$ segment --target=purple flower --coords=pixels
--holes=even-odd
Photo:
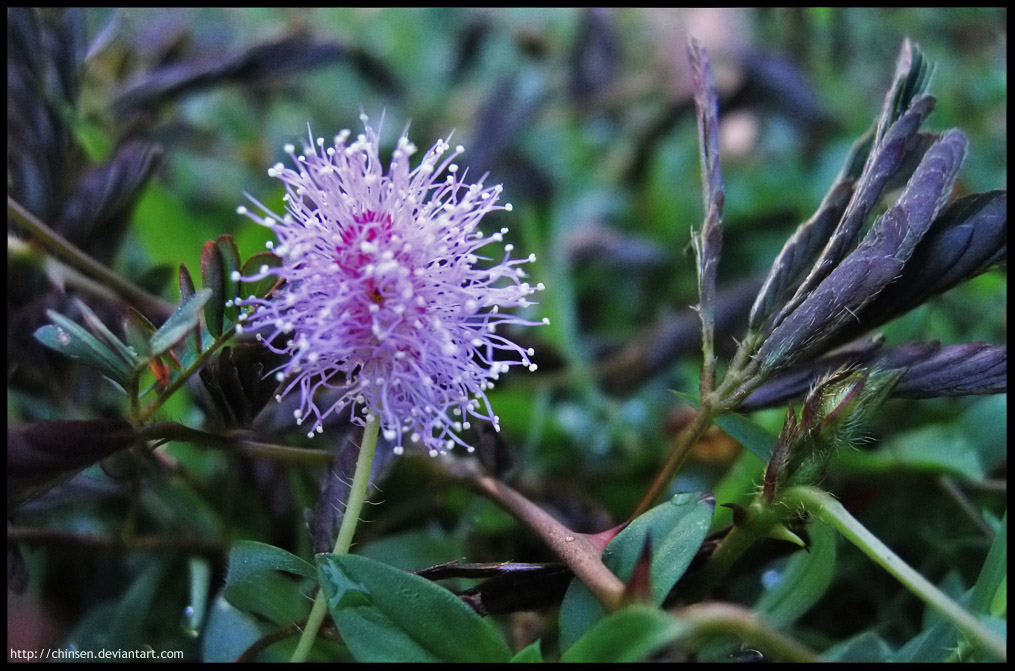
[[[267,347],[290,358],[275,374],[284,385],[277,399],[298,388],[302,400],[295,414],[297,424],[311,422],[310,435],[322,432],[322,421],[330,414],[348,409],[354,421],[363,424],[365,416],[379,416],[384,435],[401,454],[406,439],[423,443],[433,456],[459,444],[471,449],[457,434],[477,418],[499,425],[485,394],[513,364],[535,369],[532,350],[521,347],[497,332],[502,325],[538,325],[500,310],[531,305],[527,297],[544,287],[527,283],[521,266],[535,258],[511,259],[512,245],[507,244],[499,261],[480,254],[489,244],[502,242],[506,228],[488,235],[477,228],[484,215],[495,210],[511,210],[511,204],[496,205],[502,187],[467,183],[453,160],[464,151],[440,139],[411,170],[410,158],[417,150],[404,134],[399,140],[386,175],[378,154],[378,136],[362,116],[366,131],[351,140],[347,130],[336,136],[332,147],[318,137],[299,156],[287,147],[296,168],[277,164],[267,172],[285,183],[286,214],[281,218],[254,200],[267,216],[261,218],[242,207],[237,211],[274,230],[279,242],[272,250],[284,261],[278,268],[263,267],[251,280],[273,276],[284,282],[269,298],[250,297],[237,303],[250,308],[241,330],[254,331]],[[337,390],[333,394],[318,396],[321,390]]]

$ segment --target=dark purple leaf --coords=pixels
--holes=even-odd
[[[929,231],[917,246],[898,280],[892,284],[864,309],[861,318],[866,328],[874,328],[919,306],[932,297],[944,292],[977,275],[1006,258],[1007,225],[1006,208],[1006,190],[967,196],[953,203],[933,222]]]
[[[760,348],[758,356],[765,370],[774,371],[827,349],[828,342],[847,326],[860,323],[856,315],[858,311],[901,273],[903,262],[891,257],[882,256],[874,257],[863,252],[859,249],[845,259],[772,333]]]
[[[611,393],[626,393],[667,370],[672,362],[699,349],[701,341],[699,317],[689,309],[681,313],[666,315],[617,351],[613,353],[598,366],[597,372],[602,386]],[[716,343],[721,348],[724,342],[733,343],[733,337],[742,334],[749,308],[759,286],[759,280],[751,279],[719,293],[716,303],[715,315]]]
[[[256,45],[240,53],[228,54],[203,54],[185,61],[174,63],[148,73],[119,94],[112,105],[119,112],[151,105],[164,100],[225,83],[237,83],[252,84],[340,61],[350,55],[349,49],[342,44],[331,42],[316,42],[301,35],[293,35],[272,43]]]
[[[135,429],[127,421],[108,419],[88,420],[49,420],[9,427],[7,433],[7,460],[8,512],[30,498],[40,495],[66,477],[130,445],[135,437]]]
[[[895,259],[906,260],[911,256],[918,242],[923,239],[931,224],[944,205],[951,192],[956,176],[965,156],[967,141],[965,135],[960,130],[954,129],[944,134],[925,154],[896,205],[889,209],[874,225],[863,243],[871,242],[873,253],[891,254]]]
[[[498,574],[459,595],[482,615],[511,613],[518,611],[532,611],[559,605],[574,575],[564,563],[508,565],[498,568]],[[474,574],[460,577],[480,577]]]
[[[724,199],[718,137],[718,100],[710,64],[704,48],[693,39],[688,48],[698,117],[699,141],[704,208],[707,222],[713,221],[716,228],[722,215]],[[711,235],[706,224],[702,232],[702,239],[707,244],[718,244],[719,241],[711,241],[706,239]],[[717,247],[714,255],[717,260],[719,251]]]
[[[581,225],[566,238],[566,253],[571,264],[578,268],[588,265],[601,265],[618,272],[631,272],[657,267],[666,262],[667,256],[660,245],[646,237],[630,234],[622,234],[610,227],[596,224]]]
[[[882,349],[874,342],[781,372],[761,386],[737,408],[743,412],[779,406],[806,394],[816,382],[833,371],[847,366],[876,367],[884,369],[901,369],[905,371],[891,393],[892,397],[919,398],[974,394],[1006,393],[1006,346],[975,343],[944,346],[935,341],[905,343],[895,347]]]
[[[908,364],[908,368],[894,390],[893,395],[908,398],[930,398],[942,396],[973,395],[1007,393],[1006,346],[983,343],[966,343],[942,347],[933,353]],[[891,365],[887,360],[885,366]]]
[[[858,365],[871,360],[881,351],[883,339],[878,338],[859,341],[820,359],[791,366],[772,377],[748,396],[738,407],[738,411],[750,411],[783,405],[788,401],[803,397],[816,381],[833,372],[850,365]]]
[[[933,108],[934,99],[927,95],[915,100],[910,108],[890,127],[880,143],[876,143],[868,159],[861,177],[855,185],[853,196],[838,226],[825,246],[810,272],[792,298],[780,311],[774,326],[789,316],[832,271],[848,253],[857,240],[867,218],[880,198],[885,187],[906,162],[910,154],[923,146],[917,130]]]
[[[619,47],[614,18],[609,8],[586,8],[583,12],[571,57],[570,80],[569,88],[572,99],[580,103],[589,101],[610,88],[619,67]]]
[[[961,131],[954,130],[947,133],[927,151],[898,202],[875,223],[861,244],[835,268],[772,332],[759,351],[762,364],[767,370],[774,370],[800,359],[818,354],[836,344],[856,337],[871,327],[863,318],[863,310],[891,283],[901,276],[904,267],[919,242],[925,235],[948,195],[965,154],[966,140]]]
[[[480,174],[487,172],[529,123],[542,105],[545,95],[541,87],[534,90],[522,85],[521,77],[516,73],[499,78],[492,86],[475,117],[472,130],[473,140],[469,146],[469,169]]]
[[[64,106],[70,106],[77,97],[80,71],[84,53],[84,18],[82,9],[46,9],[14,7],[7,14],[8,57],[7,78],[8,100],[8,193],[42,220],[50,222],[57,213],[65,195],[67,179],[71,165],[69,150],[71,144],[69,130],[64,122]]]
[[[258,414],[271,399],[278,385],[272,372],[283,362],[283,357],[259,345],[239,345],[224,348],[201,369],[199,376],[219,417],[222,426],[226,428],[248,428]]]
[[[838,224],[853,194],[853,180],[845,179],[836,183],[828,193],[816,212],[808,221],[801,224],[785,244],[772,266],[768,276],[752,307],[749,323],[750,329],[760,329],[789,291],[813,263]]]
[[[738,65],[742,69],[740,86],[725,100],[719,101],[722,113],[742,108],[772,110],[795,124],[804,136],[815,136],[829,129],[832,123],[819,98],[812,83],[796,61],[773,52],[752,50],[737,56]]]
[[[485,13],[469,13],[466,17],[465,24],[460,28],[460,32],[456,41],[457,50],[454,61],[455,65],[452,70],[454,80],[458,81],[476,64],[482,52],[483,45],[492,34],[493,24],[490,17]]]
[[[7,582],[8,590],[15,594],[22,594],[27,588],[29,580],[28,570],[18,545],[13,543],[9,543],[7,553],[7,563],[8,567]]]
[[[130,212],[143,187],[161,161],[162,151],[155,145],[136,141],[122,145],[108,162],[91,170],[84,176],[68,199],[54,223],[54,228],[100,262],[108,262],[114,257],[129,221]]]
[[[908,110],[915,98],[923,94],[927,87],[933,68],[931,63],[925,59],[920,49],[907,39],[903,43],[896,64],[896,71],[892,85],[885,100],[875,136],[875,144],[881,141],[890,126]]]
[[[711,69],[707,54],[699,43],[692,39],[688,48],[697,112],[699,135],[699,148],[705,217],[701,229],[692,236],[696,257],[699,297],[697,309],[701,319],[703,351],[706,359],[702,372],[700,395],[705,395],[715,383],[714,332],[715,324],[716,278],[722,243],[722,220],[725,196],[723,188],[718,139],[718,102]]]

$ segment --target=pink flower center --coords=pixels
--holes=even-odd
[[[348,276],[356,276],[360,274],[363,267],[376,259],[376,251],[369,252],[364,249],[363,243],[369,243],[383,249],[392,240],[392,221],[389,215],[382,216],[372,211],[367,211],[360,215],[353,215],[354,224],[343,226],[341,234],[343,245],[336,245],[335,249],[336,255],[334,261]],[[370,300],[379,305],[384,306],[384,297],[372,278],[367,278],[366,287]]]

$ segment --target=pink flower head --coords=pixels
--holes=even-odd
[[[287,146],[295,168],[276,164],[267,173],[285,183],[286,214],[280,217],[254,201],[267,214],[262,219],[242,207],[237,211],[274,230],[279,242],[272,250],[284,261],[278,268],[263,267],[251,280],[273,276],[285,282],[268,298],[250,297],[237,303],[250,308],[238,330],[252,330],[267,347],[290,358],[275,374],[284,386],[277,399],[297,388],[301,395],[296,424],[311,422],[310,436],[322,432],[322,422],[329,414],[349,409],[355,422],[363,424],[363,416],[379,416],[384,436],[402,453],[405,438],[423,443],[433,456],[459,444],[471,449],[456,433],[469,427],[470,418],[486,419],[499,429],[485,392],[513,364],[535,369],[531,349],[522,348],[497,331],[502,324],[531,325],[539,324],[500,311],[504,308],[529,306],[529,296],[543,287],[528,284],[521,266],[535,258],[511,259],[512,245],[507,244],[499,261],[480,255],[480,250],[503,239],[506,228],[488,235],[476,229],[484,215],[494,210],[511,210],[511,204],[497,205],[502,187],[467,183],[453,160],[464,151],[459,145],[448,156],[449,142],[440,139],[411,170],[410,158],[417,150],[404,134],[399,140],[386,175],[379,157],[377,133],[362,118],[366,131],[351,140],[347,129],[335,137],[332,147],[310,136],[310,143],[299,156]],[[319,404],[318,390],[338,390],[327,402]]]

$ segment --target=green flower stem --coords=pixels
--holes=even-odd
[[[185,385],[192,376],[200,371],[204,365],[216,351],[230,341],[235,333],[235,325],[225,330],[208,348],[200,352],[186,369],[170,382],[165,389],[160,392],[154,401],[137,416],[138,423],[143,423],[149,420],[175,392]],[[135,372],[135,376],[139,375],[144,368],[140,367]]]
[[[759,361],[755,359],[749,359],[740,363],[734,361],[714,395],[717,400],[715,405],[725,411],[734,411],[753,391],[759,387],[768,379],[769,375],[762,372]],[[751,345],[746,342],[741,344],[741,349]],[[736,358],[740,357],[740,352],[745,350],[738,350]]]
[[[692,426],[684,433],[684,437],[675,447],[653,482],[629,517],[629,521],[634,519],[654,506],[663,495],[689,455],[691,450],[711,424],[714,416],[710,406],[703,403]]]
[[[335,554],[347,554],[351,546],[358,520],[366,500],[370,476],[375,454],[380,424],[379,416],[373,414],[367,421],[343,518],[333,552]],[[322,590],[319,589],[306,625],[291,659],[292,663],[305,661],[316,639],[317,634],[327,612],[327,600]]]
[[[1006,661],[1006,641],[987,628],[972,614],[963,608],[911,567],[854,518],[840,503],[827,493],[811,487],[798,486],[788,489],[780,496],[780,500],[791,508],[803,507],[812,515],[830,525],[851,542],[872,560],[883,568],[928,605],[936,610],[950,621],[975,644],[1001,659]]]
[[[46,225],[19,202],[8,195],[8,213],[23,227],[38,239],[54,255],[72,267],[110,288],[127,302],[151,313],[167,317],[173,313],[173,307],[164,300],[129,282],[104,265],[94,260]]]
[[[744,552],[769,533],[788,516],[796,513],[788,507],[780,505],[765,505],[758,500],[751,504],[746,510],[747,520],[735,524],[718,545],[702,570],[701,581],[695,592],[694,598],[704,597],[726,576]]]
[[[757,614],[744,607],[732,604],[717,602],[710,602],[690,606],[672,611],[682,625],[689,629],[683,638],[692,639],[716,636],[726,638],[732,635],[747,644],[758,648],[776,660],[783,662],[817,662],[821,661],[817,654],[795,640],[775,630],[759,618]]]
[[[762,333],[755,330],[749,330],[739,344],[739,346],[732,359],[726,374],[726,378],[729,378],[740,373],[747,367],[751,360],[751,357],[755,352],[762,339]]]

